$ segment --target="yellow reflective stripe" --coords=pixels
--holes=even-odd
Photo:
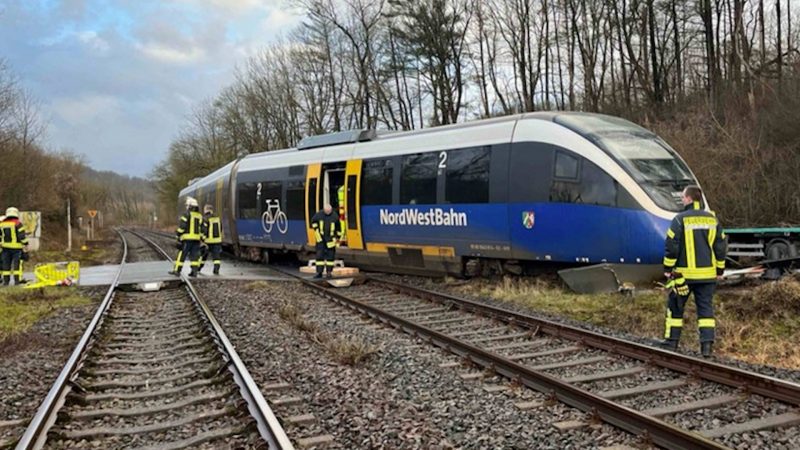
[[[694,229],[689,227],[684,227],[684,242],[686,253],[686,261],[689,268],[696,268],[695,253]]]
[[[711,267],[695,268],[687,268],[681,267],[675,268],[676,271],[681,273],[687,280],[706,279],[712,279],[716,277],[716,268],[712,266]]]
[[[697,210],[701,209],[700,206],[700,202],[698,201],[694,201],[693,204],[693,209]]]
[[[334,261],[325,261],[325,265],[330,266],[334,266]]]
[[[672,267],[677,263],[677,259],[675,258],[669,258],[665,256],[663,260],[663,265],[668,267]]]
[[[318,266],[322,266],[326,264],[324,263],[326,262],[317,260],[316,262],[315,260],[315,265]]]
[[[675,233],[674,232],[670,227],[667,231],[667,237],[671,239],[672,239],[675,237]]]
[[[667,319],[667,326],[671,328],[674,327],[682,327],[683,325],[683,319],[681,318],[670,318],[672,319]]]
[[[725,261],[723,260],[720,260],[716,261],[716,268],[720,269],[724,269],[725,267]]]
[[[715,328],[715,319],[713,318],[701,318],[699,319],[698,320],[698,327],[701,328]]]
[[[314,234],[315,232],[315,236],[316,242],[321,242],[322,240],[322,236],[319,230],[315,229]]]
[[[671,309],[667,308],[665,324],[665,339],[670,339],[671,329],[676,328],[682,327],[683,323],[683,318],[673,318],[672,316]]]

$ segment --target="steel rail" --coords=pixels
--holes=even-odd
[[[115,229],[123,244],[123,252],[119,268],[112,281],[109,288],[90,323],[84,332],[69,358],[31,421],[16,446],[16,450],[38,449],[42,448],[46,440],[48,431],[57,418],[57,414],[71,389],[70,382],[73,375],[80,367],[93,340],[94,333],[101,324],[113,300],[115,290],[117,286],[127,258],[128,248],[127,241],[120,229]]]
[[[321,296],[418,337],[422,338],[435,345],[526,386],[543,393],[549,394],[566,404],[591,414],[595,417],[661,447],[673,450],[686,450],[709,449],[720,450],[728,448],[695,432],[682,429],[567,383],[545,373],[531,369],[497,354],[490,352],[422,325],[410,321],[322,286],[316,284],[285,270],[277,269],[300,280],[304,284]]]
[[[800,405],[800,384],[795,383],[698,358],[669,351],[552,321],[458,297],[448,294],[410,286],[392,281],[369,277],[373,281],[384,284],[394,291],[440,303],[456,306],[462,309],[508,323],[531,329],[538,329],[543,333],[578,342],[590,347],[597,348],[702,379],[744,390],[748,392],[795,405]]]
[[[274,413],[266,401],[254,380],[225,333],[222,327],[206,304],[199,295],[189,279],[185,274],[181,274],[181,278],[191,298],[207,322],[223,354],[229,362],[229,368],[252,417],[255,419],[260,435],[268,444],[270,449],[293,450],[294,447]],[[167,260],[172,262],[173,260],[168,253],[151,239],[133,230],[129,231],[146,242]]]

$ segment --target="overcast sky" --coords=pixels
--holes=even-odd
[[[5,58],[25,88],[40,100],[42,113],[48,123],[47,146],[56,149],[67,149],[84,155],[93,168],[140,176],[147,175],[156,163],[164,158],[169,144],[179,131],[192,108],[203,100],[212,97],[232,80],[235,65],[287,32],[299,22],[299,17],[285,6],[285,0],[0,0],[0,58]]]

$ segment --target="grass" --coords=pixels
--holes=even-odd
[[[90,299],[84,296],[75,288],[55,287],[40,289],[26,289],[13,287],[0,288],[0,342],[14,335],[26,332],[33,324],[58,309],[86,305],[91,303]]]
[[[717,340],[715,351],[719,354],[753,363],[800,369],[800,347],[792,344],[800,340],[800,280],[788,277],[776,282],[768,282],[751,289],[722,289],[714,298],[717,326]],[[615,330],[623,331],[637,336],[663,339],[666,293],[658,291],[641,291],[630,297],[614,294],[584,295],[571,292],[557,284],[539,280],[506,277],[501,282],[481,280],[474,280],[468,283],[451,282],[451,289],[462,294],[479,296]],[[699,346],[694,305],[691,298],[686,308],[682,347],[695,349]]]
[[[309,335],[310,339],[325,349],[334,361],[340,364],[352,366],[356,366],[378,351],[377,347],[358,336],[334,334],[322,330],[318,322],[308,319],[302,310],[292,303],[283,303],[278,310],[278,315],[295,328]]]

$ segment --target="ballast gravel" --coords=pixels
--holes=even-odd
[[[500,377],[490,377],[480,381],[463,380],[458,374],[481,371],[467,366],[443,368],[439,364],[456,360],[453,356],[390,328],[371,325],[364,319],[315,295],[295,282],[268,282],[255,286],[245,282],[201,280],[197,285],[201,296],[209,305],[260,387],[284,381],[291,387],[278,393],[264,392],[271,402],[280,397],[300,396],[302,403],[291,407],[272,406],[284,424],[287,416],[300,412],[314,414],[316,423],[310,428],[286,426],[289,435],[296,443],[299,438],[321,433],[333,435],[334,439],[326,448],[347,449],[488,449],[588,449],[621,444],[634,445],[636,438],[607,425],[599,425],[562,432],[553,427],[555,422],[587,419],[584,413],[558,403],[525,411],[514,406],[518,402],[546,399],[541,394],[511,385]],[[357,338],[374,346],[376,351],[355,366],[342,364],[309,332],[300,330],[281,317],[279,312],[286,303],[298,309],[306,321],[315,323],[320,333],[347,338]],[[509,390],[490,394],[483,388],[494,385],[510,386]]]
[[[7,339],[0,343],[0,423],[11,421],[23,421],[20,425],[0,427],[0,444],[12,442],[19,439],[66,362],[96,310],[99,301],[104,295],[107,288],[101,287],[93,288],[79,288],[84,295],[94,300],[91,304],[59,309],[36,323],[24,333]]]

